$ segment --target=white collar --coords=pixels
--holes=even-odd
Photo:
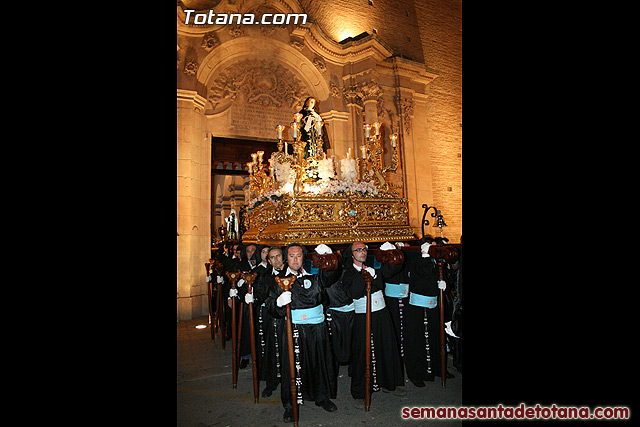
[[[303,272],[299,275],[297,274],[288,267],[287,268],[287,272],[286,270],[285,276],[287,276],[291,274],[297,276],[295,277],[299,277],[307,275],[311,275],[311,274],[306,272],[303,267],[301,270]]]
[[[353,262],[353,266],[357,271],[361,271],[362,269],[363,268],[358,266],[354,263]]]

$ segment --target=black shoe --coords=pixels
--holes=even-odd
[[[337,406],[332,402],[328,399],[320,403],[316,402],[316,406],[321,406],[325,411],[329,412],[333,412],[337,410]]]
[[[267,387],[263,390],[263,391],[261,395],[263,397],[270,397],[272,395],[273,391],[273,390]]]
[[[293,422],[293,413],[292,409],[286,409],[283,416],[283,421],[286,423]]]
[[[425,385],[424,381],[420,380],[415,381],[411,380],[411,382],[417,387],[421,387],[419,388],[425,387]]]
[[[455,376],[447,371],[445,371],[445,376],[448,380],[449,379],[455,378]]]
[[[240,369],[242,369],[246,368],[249,362],[249,360],[247,359],[241,359],[240,365]]]

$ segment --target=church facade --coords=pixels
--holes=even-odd
[[[388,173],[389,187],[409,200],[409,220],[417,236],[421,237],[422,205],[436,206],[446,218],[445,236],[452,242],[458,242],[462,233],[462,0],[361,0],[356,2],[344,0],[181,0],[177,7],[177,309],[179,321],[208,313],[204,264],[210,258],[211,236],[232,208],[235,212],[246,202],[242,188],[244,164],[251,160],[242,150],[242,146],[276,143],[276,125],[288,126],[306,98],[312,96],[319,101],[319,111],[331,139],[328,156],[345,157],[347,152],[358,153],[364,137],[363,124],[380,123],[384,145],[389,148],[391,134],[398,134],[399,160],[397,171]],[[194,19],[196,13],[221,16],[269,16],[306,15],[306,22],[269,24],[219,23]],[[439,236],[439,229],[428,226],[424,232]],[[391,163],[391,150],[385,150],[385,163]],[[231,197],[223,195],[225,188],[233,192]]]

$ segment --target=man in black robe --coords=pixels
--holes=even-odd
[[[421,247],[421,258],[411,264],[409,274],[410,278],[409,287],[410,295],[406,313],[407,324],[405,346],[405,364],[408,378],[418,387],[424,387],[424,381],[434,381],[434,376],[441,377],[440,340],[440,323],[438,303],[439,288],[445,288],[445,281],[439,281],[439,271],[436,261],[430,257],[428,251],[430,243],[426,242]],[[446,373],[447,378],[453,378],[452,374]]]
[[[352,254],[352,262],[345,265],[345,271],[342,278],[348,295],[355,301],[355,316],[352,333],[352,346],[353,372],[351,382],[351,394],[354,400],[354,405],[358,408],[364,408],[365,386],[365,364],[366,340],[371,338],[365,336],[366,329],[366,286],[362,273],[362,268],[366,269],[373,278],[371,289],[371,328],[372,336],[371,379],[370,383],[372,391],[378,391],[379,386],[383,392],[391,392],[395,395],[400,396],[406,395],[406,391],[401,387],[404,383],[399,349],[390,314],[385,303],[383,293],[384,284],[381,277],[375,273],[374,269],[365,265],[368,247],[363,242],[355,241],[346,252]]]
[[[324,288],[332,285],[339,276],[339,270],[327,271],[320,270],[316,275],[309,274],[302,267],[307,249],[297,243],[291,243],[286,248],[285,255],[289,267],[277,276],[284,278],[293,275],[297,277],[290,291],[283,291],[278,287],[271,287],[266,303],[267,308],[274,317],[283,318],[286,314],[286,305],[290,304],[292,315],[292,322],[296,360],[296,382],[298,394],[297,399],[299,405],[305,400],[314,400],[316,405],[331,413],[338,409],[330,399],[336,399],[337,387],[333,370],[333,361],[323,309]],[[291,400],[288,343],[285,337],[286,327],[277,333],[282,336],[281,365],[281,399],[285,412],[283,417],[285,422],[293,422],[293,409]]]
[[[384,284],[384,290],[385,302],[390,312],[399,346],[401,358],[404,359],[404,343],[406,339],[405,334],[406,321],[405,308],[408,303],[409,291],[408,263],[406,259],[402,264],[395,265],[385,262],[381,262],[381,267],[378,272],[382,277]],[[385,242],[380,248],[382,251],[398,249],[389,242]]]
[[[260,280],[254,289],[255,303],[259,304],[258,325],[258,340],[260,345],[259,364],[259,381],[265,381],[266,385],[261,397],[269,397],[279,384],[281,377],[280,371],[281,361],[280,351],[282,346],[281,341],[283,337],[279,334],[283,327],[284,318],[273,318],[265,306],[271,288],[277,287],[274,277],[287,267],[283,262],[282,249],[276,246],[268,248],[267,259],[268,265]]]
[[[242,327],[239,332],[240,336],[240,344],[239,349],[240,361],[239,368],[243,369],[247,367],[251,358],[251,349],[250,326],[249,322],[254,320],[249,318],[249,310],[246,298],[248,287],[243,279],[239,279],[236,286],[237,296],[242,307]],[[257,268],[259,261],[257,260],[258,254],[256,244],[249,244],[244,249],[244,256],[236,265],[236,271],[250,273]],[[236,306],[238,318],[240,316],[239,312],[240,310],[238,304]],[[239,322],[239,318],[235,321]]]

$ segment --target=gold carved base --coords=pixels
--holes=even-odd
[[[346,194],[348,195],[328,195],[316,196],[308,195],[300,197],[285,196],[276,202],[267,201],[252,209],[248,216],[247,230],[242,237],[242,242],[270,245],[285,245],[292,242],[313,245],[322,243],[329,244],[337,244],[350,243],[356,240],[367,242],[402,241],[416,239],[413,229],[409,224],[407,200],[391,197],[384,197]]]

